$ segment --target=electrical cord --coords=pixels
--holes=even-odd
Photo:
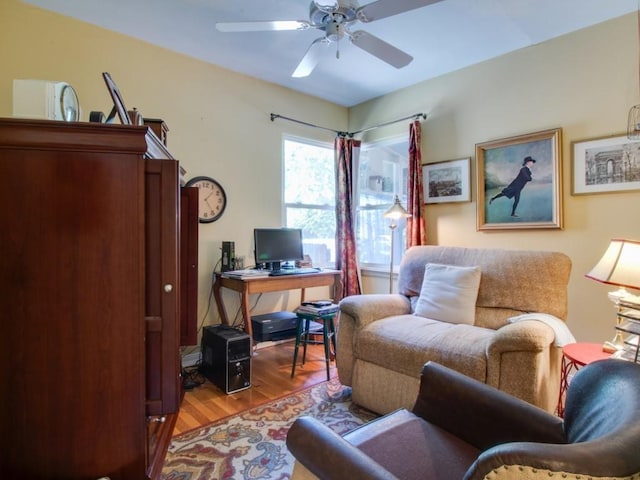
[[[213,295],[213,283],[214,277],[212,274],[211,281],[212,281],[211,286],[209,290],[209,295],[207,303],[207,307],[205,312],[198,326],[196,336],[199,337],[204,327],[204,324],[211,308],[212,299]],[[186,347],[181,351],[181,357],[200,351],[201,347],[198,345]],[[221,259],[219,259],[214,266],[214,272],[221,262]],[[185,378],[184,371],[183,372],[183,378]]]
[[[190,367],[184,367],[182,370],[182,385],[184,390],[190,390],[201,385],[205,383],[205,378],[200,372],[200,361],[197,364]]]

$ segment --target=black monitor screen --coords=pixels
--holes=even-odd
[[[292,261],[303,259],[303,252],[302,233],[301,229],[291,228],[256,228],[254,231],[255,253],[255,260],[256,264]]]

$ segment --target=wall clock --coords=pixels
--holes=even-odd
[[[226,194],[222,186],[217,181],[210,177],[206,176],[200,176],[190,179],[185,186],[190,187],[197,187],[199,190],[199,221],[202,223],[208,223],[216,221],[221,217],[225,210],[227,201]]]

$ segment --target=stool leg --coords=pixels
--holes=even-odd
[[[323,339],[325,358],[326,370],[327,376],[327,380],[330,380],[330,357],[329,340],[330,342],[329,335],[328,326],[330,319],[322,319],[323,325]]]
[[[304,318],[304,331],[303,350],[302,365],[303,363],[303,366],[306,361],[307,345],[309,342],[310,321],[312,321],[308,318]]]
[[[304,320],[298,317],[297,321],[296,330],[296,338],[294,352],[293,362],[291,374],[291,378],[294,377],[297,360],[299,346],[301,341],[303,326]]]

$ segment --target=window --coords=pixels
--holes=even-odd
[[[315,267],[335,267],[335,229],[336,225],[335,208],[335,173],[333,144],[317,142],[306,139],[287,137],[284,141],[283,149],[284,165],[284,213],[286,227],[301,228],[303,233],[304,254],[309,255]]]
[[[378,268],[390,264],[391,233],[389,219],[384,218],[384,213],[392,206],[396,193],[404,207],[407,199],[408,153],[408,136],[390,140],[362,145],[358,169],[357,202],[357,216],[356,235],[358,244],[360,266]],[[397,264],[405,251],[406,239],[406,219],[397,222],[394,243],[394,258]]]

